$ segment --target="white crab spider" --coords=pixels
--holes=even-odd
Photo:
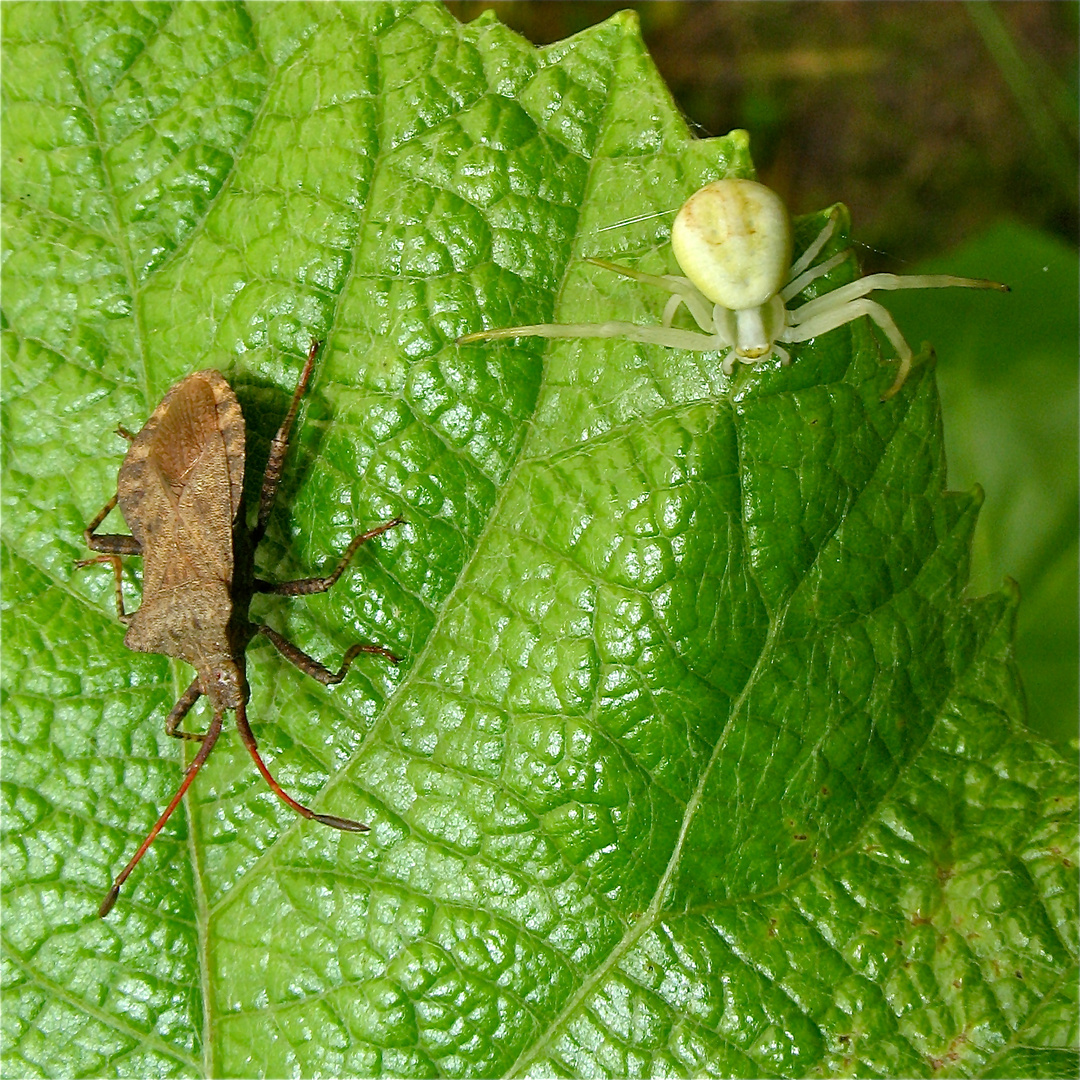
[[[848,258],[846,250],[813,267],[812,264],[836,228],[836,214],[792,265],[792,233],[787,211],[780,197],[759,182],[729,178],[709,183],[689,198],[676,215],[671,234],[672,251],[686,276],[655,276],[597,258],[586,261],[673,294],[664,309],[660,327],[614,321],[596,324],[540,324],[481,331],[458,338],[458,344],[522,336],[557,338],[617,337],[682,349],[725,353],[722,372],[732,375],[736,362],[754,364],[776,356],[786,365],[791,359],[782,345],[805,341],[866,315],[878,325],[895,348],[900,362],[896,380],[881,400],[894,396],[908,376],[914,355],[886,308],[866,296],[873,291],[957,286],[1008,291],[1008,286],[989,281],[944,275],[901,276],[885,273],[871,274],[791,309],[786,305],[814,281]],[[671,327],[672,318],[683,303],[703,333]]]

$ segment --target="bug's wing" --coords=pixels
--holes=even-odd
[[[205,489],[226,506],[231,525],[239,509],[243,483],[245,430],[243,416],[234,392],[221,374],[213,369],[194,373],[172,389],[155,415],[161,414],[153,442],[152,457],[174,490]]]
[[[166,589],[209,579],[231,583],[233,566],[232,527],[240,506],[243,479],[244,425],[238,402],[224,378],[214,370],[193,374],[171,389],[133,443],[119,475],[119,505],[134,536],[139,540],[144,552],[144,598]]]

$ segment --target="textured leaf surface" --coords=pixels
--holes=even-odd
[[[962,248],[912,272],[952,272],[1008,280],[1014,292],[1006,305],[974,306],[971,294],[928,291],[892,295],[889,305],[915,341],[934,333],[935,348],[946,361],[939,370],[950,487],[963,488],[980,482],[987,492],[973,546],[971,583],[974,589],[994,589],[1007,574],[1018,581],[1024,599],[1018,614],[1016,656],[1024,678],[1029,724],[1064,745],[1077,737],[1080,633],[1077,604],[1080,443],[1076,403],[1078,391],[1077,341],[1080,337],[1080,317],[1076,302],[1080,280],[1077,251],[1051,237],[1013,223],[1002,223]],[[993,343],[1011,337],[1016,345],[998,351]]]
[[[794,363],[720,375],[717,358],[614,342],[517,343],[459,349],[453,339],[484,324],[658,317],[658,298],[579,260],[603,253],[654,271],[672,269],[665,216],[706,179],[752,171],[744,139],[691,140],[626,17],[539,51],[488,19],[462,28],[436,6],[33,4],[3,6],[4,40],[4,1059],[4,1075],[1072,1075],[1077,1071],[1075,769],[1026,733],[1010,649],[1015,597],[964,598],[975,498],[946,494],[936,391],[926,366],[884,407],[878,397],[892,379],[866,326],[845,327],[795,350]],[[74,572],[84,525],[112,493],[122,449],[111,428],[139,425],[174,380],[200,367],[221,366],[238,390],[259,462],[313,333],[328,342],[259,565],[266,576],[293,577],[329,563],[356,530],[401,511],[409,523],[368,547],[332,593],[299,601],[262,598],[255,612],[319,657],[334,659],[355,639],[379,640],[408,658],[397,671],[369,661],[329,692],[281,663],[264,643],[250,650],[251,714],[265,754],[287,787],[322,809],[371,821],[370,835],[342,835],[290,817],[258,779],[235,735],[225,738],[106,922],[95,917],[101,896],[177,785],[184,746],[163,736],[162,717],[190,677],[159,657],[126,652],[104,569]]]

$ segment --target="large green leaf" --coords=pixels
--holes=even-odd
[[[949,256],[918,267],[916,272],[958,272],[1008,281],[1014,293],[1005,304],[975,304],[972,293],[929,291],[890,295],[889,304],[915,341],[932,335],[945,362],[940,371],[950,487],[968,487],[979,481],[987,491],[973,547],[971,583],[976,590],[996,588],[1006,574],[1016,578],[1024,598],[1018,615],[1017,656],[1025,682],[1030,725],[1063,743],[1078,736],[1078,519],[1080,515],[1078,484],[1077,343],[1080,333],[1076,299],[1079,285],[1077,252],[1057,240],[1009,221],[997,225]],[[1008,350],[994,347],[1001,340],[1011,341]]]
[[[1015,596],[965,597],[967,559],[978,499],[946,494],[935,381],[924,364],[892,402],[878,402],[892,377],[867,326],[845,327],[795,350],[794,361],[721,375],[717,358],[609,341],[454,346],[463,331],[532,320],[656,319],[661,298],[579,260],[601,252],[652,270],[672,268],[665,213],[708,178],[751,172],[744,136],[691,140],[643,50],[632,19],[620,16],[572,40],[537,51],[488,18],[461,28],[438,6],[32,4],[4,4],[4,157],[4,1075],[126,1075],[1071,1075],[1077,1071],[1076,770],[1026,731],[1011,646]],[[408,658],[399,670],[370,659],[332,691],[313,684],[258,642],[249,653],[253,719],[266,756],[287,788],[324,809],[372,822],[370,835],[344,835],[292,817],[260,782],[234,733],[227,735],[105,922],[95,916],[101,896],[177,785],[185,745],[163,736],[162,717],[191,674],[123,648],[105,568],[75,572],[83,526],[112,493],[123,446],[111,429],[140,425],[171,382],[197,367],[221,366],[239,391],[259,463],[313,334],[328,341],[259,566],[282,579],[328,564],[356,530],[401,511],[409,523],[371,544],[331,594],[300,600],[260,599],[257,614],[327,661],[358,639],[379,640]]]

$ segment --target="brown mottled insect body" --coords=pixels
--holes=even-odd
[[[114,884],[99,911],[103,917],[112,907],[123,883],[166,822],[211,751],[221,729],[225,710],[235,711],[238,729],[259,770],[276,795],[302,815],[343,831],[367,831],[366,824],[315,812],[292,799],[275,781],[260,756],[244,710],[249,697],[244,654],[253,636],[261,633],[292,663],[327,686],[341,682],[356,654],[375,653],[397,664],[400,658],[381,646],[360,643],[349,648],[335,674],[267,626],[248,621],[249,603],[254,592],[300,595],[324,591],[333,586],[361,544],[402,523],[398,517],[354,538],[331,575],[274,584],[254,575],[254,552],[263,535],[279,482],[293,422],[313,369],[319,343],[313,342],[289,409],[271,445],[255,527],[248,529],[244,507],[245,422],[238,401],[224,377],[215,370],[197,371],[172,387],[137,436],[118,429],[131,443],[118,477],[117,493],[84,531],[87,546],[102,554],[77,565],[105,562],[113,566],[119,619],[128,627],[124,643],[133,650],[166,654],[191,664],[198,673],[165,719],[168,735],[202,742],[172,801]],[[122,592],[122,555],[143,556],[142,604],[136,612],[125,613]],[[205,735],[177,730],[188,710],[205,694],[214,715]],[[132,535],[94,533],[117,504]]]

